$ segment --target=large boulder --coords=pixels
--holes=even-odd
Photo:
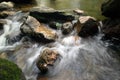
[[[38,60],[36,64],[37,64],[37,66],[41,72],[42,74],[43,72],[43,74],[48,72],[48,68],[49,66],[53,66],[58,56],[58,52],[55,50],[51,50],[50,48],[46,48],[40,53],[40,57],[39,55]]]
[[[45,42],[45,43],[53,41],[57,38],[57,36],[56,32],[52,30],[43,24],[40,24],[39,21],[38,21],[34,18],[30,16],[29,15],[26,21],[25,21],[21,27],[22,28],[20,28],[22,33],[35,39],[36,41]]]
[[[0,80],[26,80],[25,77],[22,72],[20,68],[17,68],[19,67],[15,64],[7,60],[3,59],[0,58]]]
[[[107,0],[107,1],[103,3],[101,8],[102,12],[102,16],[103,15],[107,17],[114,18],[118,18],[119,17],[120,19],[120,0]]]
[[[111,19],[103,21],[103,26],[102,30],[105,35],[103,36],[103,40],[106,40],[111,42],[116,45],[120,45],[120,22],[119,24],[120,19],[116,19],[112,20],[114,19],[110,20]]]
[[[75,29],[79,36],[84,38],[96,35],[97,34],[99,30],[98,29],[98,24],[96,20],[95,19],[95,18],[88,16],[81,16],[77,22],[74,26]]]
[[[43,7],[35,7],[30,10],[30,15],[34,17],[41,22],[47,23],[55,21],[58,22],[62,23],[67,21],[71,21],[74,20],[74,16],[70,15],[66,15],[65,12],[65,11],[54,10],[53,8]]]

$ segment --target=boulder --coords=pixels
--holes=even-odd
[[[95,18],[88,16],[81,16],[77,22],[74,26],[75,29],[79,36],[84,38],[87,37],[96,35],[98,32],[98,24],[96,20],[95,19]]]
[[[48,48],[45,48],[40,54],[39,58],[38,59],[37,63],[36,63],[38,68],[41,72],[41,73],[45,74],[43,73],[47,73],[48,69],[49,66],[53,66],[55,62],[56,61],[58,56],[58,52],[56,50],[52,50]]]
[[[34,7],[36,8],[32,8],[30,11],[30,15],[34,17],[39,21],[45,23],[53,22],[54,21],[62,23],[67,21],[71,21],[74,20],[74,16],[70,15],[66,15],[64,11],[55,10],[51,8],[43,7]]]
[[[118,18],[119,17],[120,19],[120,8],[119,10],[120,6],[120,0],[107,0],[107,1],[103,3],[101,8],[102,14],[103,15],[107,17],[114,18]]]
[[[71,33],[73,29],[73,24],[70,22],[67,22],[63,23],[61,30],[64,35]]]
[[[119,24],[120,19],[113,19],[115,20],[111,19],[113,20],[108,19],[110,20],[105,20],[103,21],[103,25],[102,30],[105,35],[103,36],[103,40],[108,40],[114,44],[116,45],[120,45],[120,22]]]
[[[30,16],[28,16],[27,20],[24,22],[20,29],[22,33],[35,39],[36,41],[45,42],[45,43],[54,41],[57,37],[57,36],[56,32],[52,30],[43,24],[40,24],[39,21],[38,21],[34,18]]]
[[[11,2],[1,2],[0,5],[0,11],[3,10],[5,10],[10,9],[14,7],[14,4]]]
[[[7,60],[3,59],[0,58],[0,79],[3,80],[26,80],[25,77],[22,72],[20,68],[15,64]]]

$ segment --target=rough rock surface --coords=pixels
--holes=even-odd
[[[48,70],[48,66],[53,66],[55,61],[56,60],[58,56],[58,52],[55,50],[50,50],[49,48],[45,48],[41,53],[36,64],[37,64],[37,66],[41,72],[42,73],[46,73]]]
[[[84,38],[87,37],[96,35],[98,32],[98,24],[96,20],[95,19],[95,18],[88,16],[81,16],[78,21],[74,26],[74,27],[76,30],[79,36]]]
[[[44,24],[40,24],[39,21],[38,21],[34,18],[30,16],[29,15],[26,21],[25,21],[21,27],[21,31],[22,33],[35,38],[35,40],[37,40],[43,42],[49,42],[53,41],[57,38],[57,34],[55,33],[56,32],[50,29],[46,26]]]
[[[108,40],[114,44],[116,45],[120,45],[120,22],[119,24],[120,20],[120,19],[113,19],[115,20],[111,19],[113,20],[108,19],[110,20],[105,20],[103,23],[103,28],[102,29],[104,34],[105,34],[103,38],[104,40]]]
[[[102,14],[107,17],[109,18],[105,20],[103,20],[103,25],[102,29],[104,34],[105,34],[102,39],[106,41],[106,40],[117,47],[117,46],[120,47],[120,0],[107,0],[106,2],[102,4],[101,11],[102,9]]]

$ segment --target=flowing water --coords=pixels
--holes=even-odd
[[[36,80],[38,73],[40,73],[36,66],[36,61],[41,52],[44,48],[48,47],[52,50],[56,50],[59,52],[60,56],[59,61],[58,59],[54,66],[50,67],[49,70],[48,74],[44,75],[48,80],[120,80],[120,65],[115,56],[113,58],[112,51],[113,50],[108,49],[102,41],[100,40],[101,36],[100,34],[94,37],[85,39],[78,37],[74,30],[70,35],[64,36],[62,35],[60,30],[55,31],[59,34],[59,38],[53,43],[47,44],[43,44],[37,43],[33,41],[26,37],[20,38],[22,39],[17,40],[11,44],[10,45],[8,41],[12,38],[11,37],[15,38],[14,37],[19,34],[20,28],[24,20],[23,19],[24,14],[23,14],[19,12],[14,16],[13,15],[12,19],[6,19],[6,24],[4,24],[4,32],[0,37],[0,51],[1,53],[6,52],[4,53],[8,54],[8,59],[14,62],[21,68],[25,75],[27,79],[28,80]],[[38,80],[42,80],[39,78],[42,76],[41,74],[38,76]],[[16,35],[13,35],[13,33],[16,33]],[[27,39],[26,41],[24,40]]]

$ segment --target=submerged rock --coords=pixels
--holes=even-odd
[[[56,61],[56,60],[58,56],[58,52],[55,50],[50,50],[49,48],[45,48],[40,54],[40,55],[36,64],[37,64],[37,66],[41,72],[41,73],[45,74],[43,73],[47,73],[48,69],[48,66],[53,66],[55,61]]]
[[[88,16],[81,16],[78,21],[74,26],[74,27],[76,30],[79,36],[84,38],[87,37],[96,35],[98,32],[98,24],[96,20],[95,19],[95,18]]]
[[[66,22],[65,24],[64,22],[61,29],[63,34],[65,35],[71,33],[73,29],[73,24],[70,22]]]
[[[107,1],[103,3],[101,8],[102,12],[102,15],[107,16],[105,17],[117,18],[119,17],[120,19],[120,0],[107,0]]]
[[[30,16],[29,15],[26,21],[26,23],[25,21],[21,27],[21,31],[22,33],[28,35],[26,36],[30,36],[34,38],[35,38],[35,40],[43,42],[46,42],[44,43],[53,41],[57,38],[57,34],[55,33],[56,32],[50,29],[46,26],[44,25],[39,23],[39,21],[38,21],[34,18]]]
[[[17,65],[7,60],[3,59],[0,58],[0,79],[3,80],[26,80],[25,77],[22,72],[21,69],[19,69]]]
[[[53,29],[60,29],[62,25],[62,23],[58,23],[58,22],[53,21],[48,23],[49,24],[49,28],[50,27]]]

